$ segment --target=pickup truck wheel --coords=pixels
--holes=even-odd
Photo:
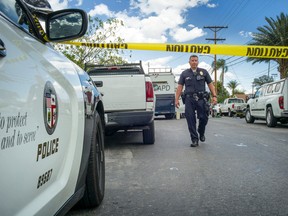
[[[245,115],[245,119],[247,123],[254,123],[255,119],[251,114],[250,109],[247,109]]]
[[[266,116],[266,123],[268,127],[275,127],[277,124],[277,120],[274,116],[272,107],[268,107],[267,109]]]
[[[93,130],[93,135],[91,139],[91,148],[89,157],[87,174],[86,179],[86,183],[84,195],[82,199],[80,200],[79,205],[81,207],[88,208],[95,207],[99,206],[102,201],[104,197],[105,185],[105,168],[104,145],[104,133],[101,121],[100,115],[96,111],[95,120],[95,124]]]
[[[219,115],[222,116],[223,116],[223,114],[220,108],[219,111]]]
[[[213,117],[215,117],[215,112],[217,111],[212,110],[211,115]]]
[[[233,117],[233,114],[229,108],[228,113],[229,118],[230,117]]]
[[[143,132],[143,143],[146,144],[154,144],[155,140],[155,132],[154,121],[153,119],[152,123],[149,124],[149,129],[144,129]]]

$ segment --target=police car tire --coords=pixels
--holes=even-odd
[[[143,143],[146,144],[154,144],[155,140],[155,130],[154,121],[153,119],[152,123],[149,124],[149,129],[143,129]]]
[[[89,157],[87,174],[86,179],[86,184],[84,196],[80,202],[80,206],[86,208],[96,207],[100,205],[104,197],[105,185],[105,168],[104,145],[104,134],[103,127],[99,113],[96,110],[95,118],[95,122],[93,130],[93,136],[91,140],[91,148]]]

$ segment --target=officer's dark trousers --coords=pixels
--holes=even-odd
[[[197,101],[192,97],[186,97],[185,106],[185,114],[188,126],[189,131],[190,133],[191,141],[198,139],[198,135],[199,132],[199,135],[204,135],[206,126],[208,121],[208,117],[207,112],[205,108],[206,101],[204,99],[200,99]],[[196,127],[196,117],[195,110],[197,113],[197,117],[199,120],[198,129],[198,134],[197,132]]]

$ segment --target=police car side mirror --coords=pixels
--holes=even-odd
[[[88,18],[86,12],[82,10],[78,9],[64,9],[66,10],[61,10],[49,13],[47,16],[46,23],[46,34],[48,38],[49,41],[59,41],[57,42],[70,40],[78,38],[82,36],[86,33],[88,25]]]

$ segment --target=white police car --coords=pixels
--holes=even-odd
[[[87,73],[70,61],[63,55],[53,50],[47,41],[64,41],[83,36],[87,28],[87,14],[81,10],[71,9],[53,12],[46,1],[40,0],[0,0],[0,131],[0,215],[63,215],[76,203],[85,207],[91,207],[98,206],[103,199],[105,186],[104,140],[103,134],[104,114],[101,96]]]

